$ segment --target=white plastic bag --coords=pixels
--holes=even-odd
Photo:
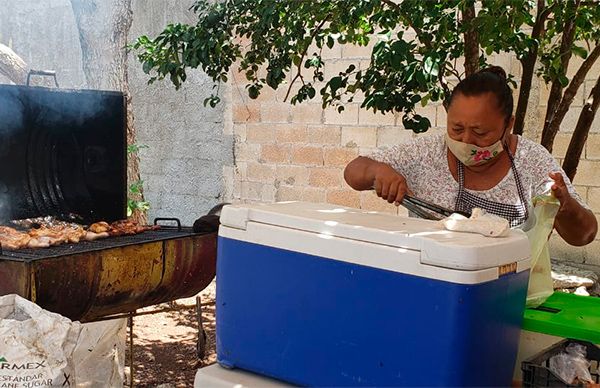
[[[584,345],[576,343],[571,343],[566,347],[565,351],[550,358],[549,363],[549,369],[562,379],[569,384],[576,384],[576,380],[582,382],[593,383],[594,381],[590,373],[590,361],[586,359],[587,351]]]
[[[526,303],[527,307],[536,307],[543,303],[554,292],[551,274],[551,267],[550,256],[548,246],[548,238],[553,228],[555,218],[560,206],[560,202],[552,194],[549,183],[546,192],[533,198],[533,214],[535,225],[526,232],[530,243],[531,253],[531,267],[527,299]]]
[[[35,387],[58,386],[70,387],[75,385],[75,375],[72,357],[81,329],[81,324],[70,320],[57,314],[46,311],[35,304],[17,295],[0,296],[0,386],[13,387]]]
[[[126,318],[105,321],[95,322],[82,324],[82,329],[73,356],[75,371],[77,378],[77,387],[123,387],[124,359],[126,340]]]

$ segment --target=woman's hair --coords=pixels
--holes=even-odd
[[[513,109],[513,97],[512,92],[507,82],[507,75],[503,68],[498,66],[491,66],[470,75],[458,83],[458,84],[453,90],[447,103],[449,108],[455,95],[459,93],[465,96],[478,96],[487,93],[492,93],[496,98],[499,107],[507,122],[512,115]]]

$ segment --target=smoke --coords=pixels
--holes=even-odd
[[[25,102],[22,95],[19,92],[18,88],[10,86],[0,86],[0,134],[6,134],[14,132],[23,126],[25,110]],[[0,147],[5,146],[4,142],[0,143]]]
[[[48,89],[43,91],[37,90],[32,93],[32,107],[34,111],[34,119],[36,125],[41,125],[45,127],[72,126],[80,126],[104,116],[113,109],[114,103],[111,104],[111,95],[117,96],[117,93],[77,90],[70,91],[60,90]]]
[[[9,189],[10,174],[12,167],[10,160],[6,160],[5,155],[9,155],[14,143],[12,136],[23,126],[25,105],[17,92],[16,88],[8,87],[2,87],[0,90],[0,159],[2,174],[0,174],[0,220],[5,220],[10,218],[11,210],[11,195]]]
[[[0,155],[4,154],[6,150],[10,145],[6,138],[30,127],[43,128],[54,128],[81,126],[104,117],[111,112],[120,111],[119,106],[122,102],[122,94],[115,92],[109,92],[78,90],[61,90],[45,88],[16,86],[10,85],[0,85],[0,135],[5,141],[0,142]]]

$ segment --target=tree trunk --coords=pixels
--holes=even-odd
[[[28,72],[28,67],[24,60],[13,51],[10,47],[0,44],[0,74],[4,75],[15,84],[20,85],[25,84]]]
[[[465,72],[466,76],[477,72],[479,68],[479,38],[477,30],[472,23],[476,16],[474,1],[466,1],[463,11],[463,18],[462,22],[466,25],[466,29],[464,33],[465,49]]]
[[[128,84],[127,61],[127,53],[128,35],[132,22],[131,0],[70,0],[78,28],[83,61],[83,68],[88,87],[95,89],[116,90],[124,93],[127,104],[127,144],[134,144],[136,140],[131,97]],[[140,180],[139,157],[133,153],[128,156],[127,176],[129,185]],[[134,213],[134,217],[138,222],[146,223],[146,214]]]
[[[513,134],[522,135],[524,130],[524,124],[529,100],[536,62],[538,55],[539,39],[544,36],[545,28],[545,22],[551,10],[545,7],[545,0],[537,0],[537,14],[535,23],[532,32],[532,37],[534,41],[534,45],[530,50],[526,57],[521,60],[522,72],[521,82],[517,107],[515,114],[515,122],[513,128]]]
[[[571,138],[567,152],[563,164],[563,168],[566,174],[572,181],[575,176],[584,145],[585,145],[588,135],[590,129],[600,104],[600,76],[599,76],[594,87],[591,92],[589,97],[584,106],[580,115],[574,132]]]
[[[558,78],[553,81],[547,104],[547,109],[545,117],[541,143],[549,152],[552,152],[553,144],[557,132],[551,132],[549,127],[555,115],[561,100],[563,87]],[[576,27],[575,24],[575,18],[580,1],[578,0],[573,5],[573,13],[572,17],[565,17],[565,22],[563,30],[560,52],[561,60],[561,69],[566,73],[571,56],[571,50],[574,40]],[[569,13],[565,12],[566,16]]]

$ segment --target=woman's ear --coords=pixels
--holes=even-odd
[[[511,134],[512,132],[515,120],[515,116],[513,114],[509,119],[507,125],[505,133],[507,134]]]

